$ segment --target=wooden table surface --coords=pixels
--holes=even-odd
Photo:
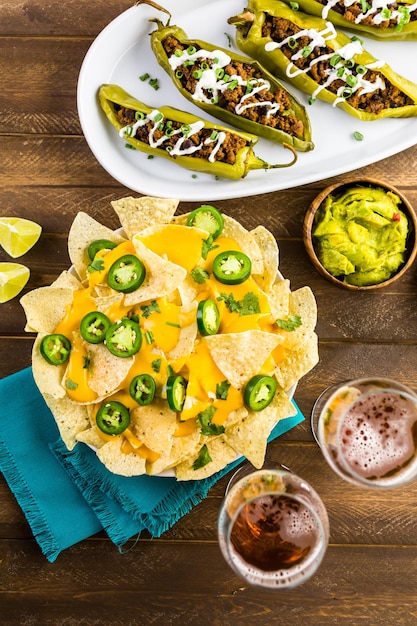
[[[157,540],[144,534],[128,554],[121,555],[103,532],[68,549],[52,565],[46,561],[4,479],[0,478],[0,624],[124,625],[128,624],[235,625],[305,624],[382,625],[417,624],[417,482],[401,489],[374,494],[345,484],[326,466],[306,421],[268,447],[267,461],[284,463],[315,486],[328,510],[331,528],[330,545],[318,573],[301,587],[288,592],[263,592],[249,587],[224,564],[216,539],[216,519],[226,480],[219,482],[200,505]],[[0,215],[20,216],[39,222],[44,229],[39,243],[20,260],[31,268],[28,290],[51,283],[68,264],[67,233],[76,213],[82,210],[114,229],[118,224],[109,201],[132,193],[112,179],[95,160],[82,134],[76,107],[77,76],[85,54],[99,30],[132,4],[128,0],[52,1],[47,3],[3,0],[0,5]],[[372,374],[390,376],[417,389],[417,265],[390,289],[356,294],[333,287],[315,272],[305,253],[301,236],[303,216],[311,200],[326,184],[322,181],[301,187],[248,198],[216,202],[216,206],[241,221],[248,229],[262,223],[271,230],[279,242],[282,274],[289,278],[293,289],[309,284],[317,297],[320,364],[299,383],[295,398],[307,419],[315,399],[328,384],[351,377]],[[30,365],[33,336],[24,333],[25,316],[17,299],[0,306],[0,375],[4,377]],[[353,173],[381,178],[398,186],[417,207],[417,145],[401,153]],[[198,203],[180,203],[181,213],[196,207]],[[1,251],[0,261],[9,260]]]

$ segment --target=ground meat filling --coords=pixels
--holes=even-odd
[[[279,130],[295,137],[302,137],[304,132],[303,122],[296,117],[291,107],[291,101],[285,89],[279,89],[274,93],[267,90],[258,91],[245,100],[245,104],[257,103],[257,106],[246,108],[238,115],[235,110],[237,105],[246,92],[245,85],[237,85],[232,89],[226,89],[219,93],[219,99],[216,106],[257,123]],[[230,76],[238,75],[245,81],[249,80],[253,81],[262,78],[262,73],[250,63],[243,63],[232,60],[223,70]],[[194,71],[200,68],[202,62],[212,65],[212,59],[197,59],[195,64],[190,66],[183,65],[179,68],[182,73],[181,82],[182,88],[192,95],[195,91],[198,81],[193,75]],[[169,36],[163,42],[164,49],[168,57],[174,54],[176,50],[185,50],[189,44],[184,45],[173,36]],[[270,105],[258,106],[261,102],[270,103],[279,103],[279,111],[275,114],[269,116]],[[202,49],[197,44],[193,43],[197,50]],[[209,93],[205,92],[208,97]]]
[[[351,5],[347,7],[344,3],[344,0],[339,0],[337,4],[331,9],[343,16],[347,21],[354,22],[358,16],[365,13],[361,2],[355,2]],[[380,24],[374,21],[374,17],[381,14],[381,10],[376,10],[375,12],[360,20],[360,24],[370,26],[376,28],[395,28],[398,24],[397,19],[389,19],[383,20]],[[396,11],[400,5],[407,8],[407,4],[393,2],[389,7],[391,11]],[[410,21],[414,21],[417,20],[417,10],[409,12]],[[317,0],[324,6],[328,5],[328,0]]]
[[[368,69],[361,77],[370,82],[375,82],[378,76],[382,77],[385,84],[385,90],[379,89],[369,93],[363,93],[360,88],[345,100],[354,108],[369,113],[377,115],[384,110],[402,107],[415,104],[413,100],[392,83],[378,71]],[[297,25],[286,19],[272,16],[265,14],[265,21],[263,26],[262,35],[269,38],[278,43],[302,30]],[[310,67],[312,68],[305,73],[318,84],[324,84],[327,78],[327,71],[331,68],[330,59],[324,59]],[[330,47],[315,47],[308,56],[293,61],[294,65],[301,69],[308,67],[313,59],[325,55],[335,53]],[[292,41],[296,43],[295,48],[285,44],[280,48],[284,55],[289,59],[299,50],[309,46],[312,40],[307,36],[303,36]],[[345,81],[338,78],[325,88],[332,93],[337,93],[338,89],[346,85]],[[351,70],[353,74],[357,75],[356,64]]]
[[[224,140],[215,154],[214,161],[234,165],[239,151],[243,148],[247,146],[247,142],[243,137],[227,132]],[[193,146],[197,146],[201,143],[203,144],[199,150],[186,156],[208,160],[213,150],[218,143],[214,142],[204,145],[204,141],[210,138],[214,129],[204,128],[202,130],[189,136],[182,145],[183,150]],[[132,125],[136,122],[134,110],[116,105],[115,109],[117,113],[118,119],[122,126]],[[154,122],[150,121],[144,125],[137,128],[134,138],[146,144],[150,145],[149,140],[150,133],[154,127]],[[167,136],[161,147],[169,152],[174,146],[178,139],[178,135],[174,135],[170,137]],[[165,135],[165,125],[161,123],[161,127],[156,129],[153,136],[156,141]],[[180,129],[182,124],[175,121],[170,121],[174,130]],[[171,158],[178,158],[174,154]]]

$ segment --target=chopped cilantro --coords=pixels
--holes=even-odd
[[[151,366],[154,372],[159,373],[161,367],[162,361],[163,360],[159,358],[151,362]]]
[[[199,284],[203,284],[209,277],[209,274],[202,267],[198,266],[196,266],[190,273],[194,281]]]
[[[197,470],[203,467],[212,461],[206,444],[204,444],[200,450],[198,456],[194,462],[192,466],[194,470]]]
[[[226,379],[219,384],[216,385],[216,397],[217,399],[226,400],[228,396],[228,392],[231,385]]]
[[[258,298],[253,292],[249,292],[245,294],[242,300],[235,300],[235,299],[232,293],[228,294],[222,292],[216,300],[223,300],[230,312],[237,312],[240,316],[256,314],[261,312]]]
[[[224,426],[212,424],[212,420],[217,409],[211,405],[197,415],[197,423],[201,428],[201,434],[206,435],[218,435],[224,432],[225,430]]]
[[[259,300],[257,296],[251,292],[247,292],[241,302],[241,306],[240,315],[248,315],[260,313],[260,309]]]
[[[89,273],[93,273],[97,271],[103,271],[105,266],[104,264],[104,260],[102,259],[94,259],[91,264],[88,265],[87,269]]]
[[[91,371],[91,360],[89,357],[85,356],[83,356],[83,362],[84,360],[83,369],[87,369],[90,373]]]
[[[153,343],[154,341],[154,337],[152,332],[148,330],[145,331],[145,336],[146,340],[149,345]]]
[[[142,314],[143,317],[147,318],[154,312],[160,313],[161,312],[158,304],[156,300],[152,300],[150,304],[148,305],[141,306]]]
[[[65,383],[65,386],[67,389],[74,390],[78,388],[78,384],[71,380],[72,379],[67,379]]]
[[[213,236],[211,235],[205,240],[203,240],[202,247],[202,252],[201,254],[203,259],[207,259],[207,256],[210,251],[215,249],[219,247],[219,244],[213,245]]]
[[[296,315],[292,315],[290,314],[286,320],[282,319],[275,319],[276,323],[280,329],[285,330],[291,332],[302,325],[302,321],[300,316]]]

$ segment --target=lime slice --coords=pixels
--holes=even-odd
[[[29,280],[30,272],[28,268],[21,264],[4,262],[5,263],[0,263],[0,303],[4,303],[10,300],[20,293],[28,281]]]
[[[20,257],[30,250],[39,239],[42,229],[40,225],[30,220],[16,217],[2,217],[0,220],[0,244],[9,255],[14,258]]]

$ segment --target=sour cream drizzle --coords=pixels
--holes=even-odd
[[[396,4],[394,0],[367,0],[367,4],[371,7],[364,13],[360,13],[355,19],[355,23],[360,23],[368,17],[373,15],[372,20],[377,26],[388,19],[396,21],[399,24],[404,22],[404,11],[389,8],[391,5]],[[328,0],[322,11],[322,18],[327,19],[330,10],[337,5],[338,0]],[[417,9],[417,1],[412,4],[399,5],[403,6],[408,14]],[[344,0],[343,5],[347,8],[353,5],[358,0]],[[387,10],[391,13],[389,18],[383,16],[384,10]]]
[[[311,98],[315,98],[324,89],[328,88],[334,80],[341,80],[346,83],[338,89],[336,98],[332,106],[336,106],[338,103],[346,100],[345,94],[347,89],[350,96],[360,88],[362,93],[371,93],[379,89],[383,90],[387,87],[382,77],[378,76],[375,82],[365,80],[362,75],[352,73],[352,69],[346,66],[345,62],[352,59],[356,55],[364,51],[360,42],[355,40],[329,53],[320,55],[311,60],[310,64],[302,69],[297,67],[294,62],[303,57],[303,49],[299,50],[292,55],[286,70],[287,77],[291,78],[310,71],[313,66],[323,61],[333,59],[337,54],[341,59],[326,70],[326,81],[317,87]],[[278,42],[268,42],[265,46],[265,51],[270,52],[294,40],[307,36],[310,40],[309,48],[313,49],[326,47],[326,41],[337,38],[334,26],[328,21],[325,28],[320,31],[313,29],[305,29]],[[362,66],[367,69],[375,69],[384,65],[384,61],[376,61]]]
[[[186,133],[182,127],[172,131],[171,135],[164,134],[159,139],[155,139],[155,133],[161,127],[164,117],[160,111],[156,109],[142,119],[138,119],[134,124],[127,125],[120,129],[119,136],[123,138],[130,137],[134,137],[139,127],[145,126],[149,121],[154,123],[149,133],[148,138],[149,145],[153,148],[161,148],[166,141],[174,136],[179,136],[173,147],[169,152],[170,156],[192,155],[202,149],[204,145],[209,145],[211,142],[216,144],[213,148],[208,158],[209,162],[215,162],[215,157],[226,137],[225,131],[216,132],[198,145],[193,145],[182,148],[184,142],[191,136],[200,132],[204,127],[204,122],[198,121],[187,126]]]
[[[279,111],[280,107],[279,103],[274,103],[270,101],[265,101],[245,103],[246,100],[257,93],[270,90],[271,86],[270,82],[265,79],[253,79],[245,80],[240,76],[236,74],[231,74],[224,80],[222,71],[231,61],[231,57],[221,50],[215,50],[211,52],[203,49],[201,49],[191,53],[187,50],[183,50],[180,56],[174,54],[169,57],[169,63],[172,70],[174,72],[185,63],[208,59],[212,60],[211,66],[205,69],[200,67],[201,75],[197,82],[194,93],[191,95],[194,100],[208,104],[215,104],[218,100],[219,94],[229,89],[233,89],[239,85],[246,88],[246,92],[240,99],[235,108],[235,113],[241,115],[246,109],[257,107],[268,107],[267,118],[274,115]],[[208,90],[210,94],[210,98],[205,94]]]

